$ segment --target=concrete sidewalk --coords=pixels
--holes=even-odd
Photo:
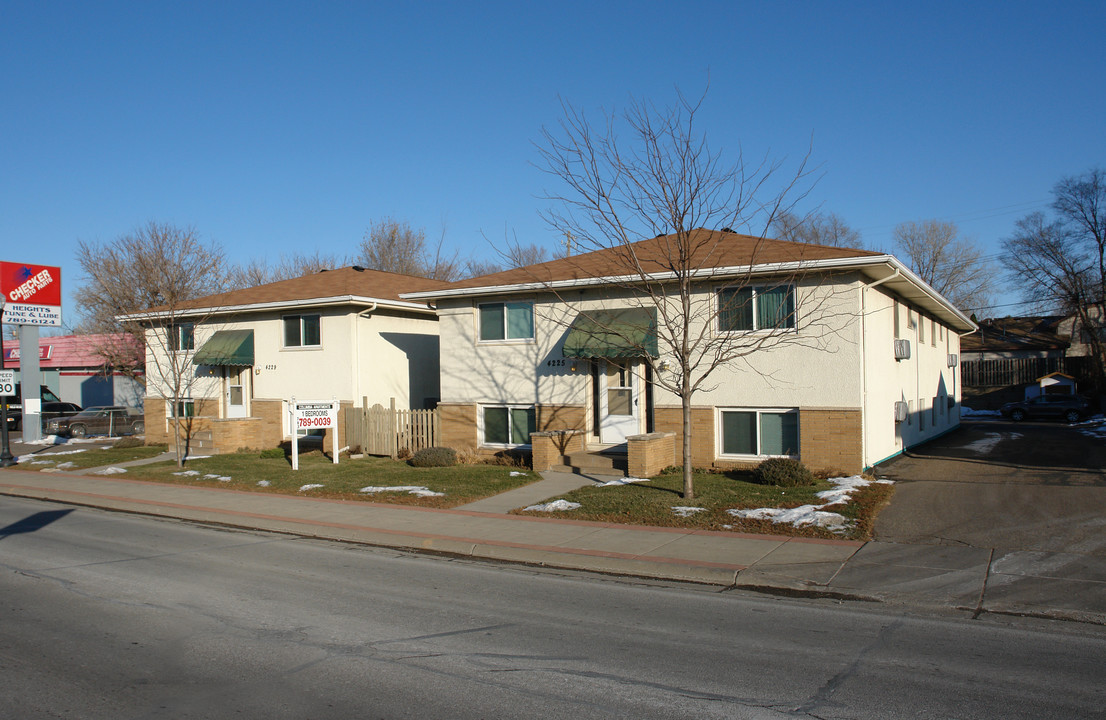
[[[1006,552],[965,547],[823,540],[671,528],[660,528],[508,515],[505,511],[546,499],[589,480],[558,473],[542,481],[459,509],[445,510],[174,485],[101,476],[6,469],[0,472],[0,494],[310,537],[491,560],[793,594],[849,598],[971,613],[993,612],[1068,619],[1106,624],[1106,561],[1091,556],[1044,553]]]

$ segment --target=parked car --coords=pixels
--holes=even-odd
[[[144,417],[134,413],[121,406],[99,406],[86,408],[74,415],[51,420],[47,430],[52,434],[81,438],[90,435],[102,434],[115,435],[140,434],[144,432]]]
[[[17,383],[15,387],[15,394],[8,398],[6,417],[9,431],[19,430],[22,425],[22,408],[21,383]],[[40,385],[40,395],[41,401],[44,405],[54,402],[61,402],[59,397],[55,394],[45,385]]]
[[[44,402],[42,405],[41,415],[42,425],[44,430],[48,429],[50,421],[59,418],[71,416],[81,412],[82,408],[78,405],[74,403],[62,402]]]
[[[1070,423],[1076,422],[1092,413],[1090,401],[1086,397],[1075,395],[1044,394],[1024,401],[1004,404],[1000,409],[1001,415],[1016,421],[1027,419],[1062,419]]]

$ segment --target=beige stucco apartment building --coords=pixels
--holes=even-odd
[[[147,332],[147,385],[145,411],[147,442],[167,442],[174,412],[189,419],[193,432],[210,433],[217,451],[274,447],[290,437],[288,401],[338,400],[344,408],[364,402],[402,408],[432,407],[439,397],[437,317],[425,301],[401,300],[399,292],[443,288],[440,281],[354,267],[347,267],[194,300],[171,309],[156,309],[126,318],[154,325]],[[179,386],[173,383],[179,369],[185,376]]]
[[[760,239],[729,232],[695,231],[693,246],[698,248],[689,307],[689,336],[715,348],[742,347],[741,355],[724,362],[693,397],[691,449],[695,467],[745,466],[773,456],[797,457],[812,468],[856,472],[958,426],[960,389],[957,359],[960,335],[974,331],[975,324],[892,256],[873,252]],[[550,432],[575,438],[557,449],[628,447],[648,448],[650,470],[679,462],[682,451],[681,399],[657,383],[657,373],[673,373],[679,366],[665,328],[682,317],[678,294],[669,290],[677,280],[667,256],[675,238],[667,236],[401,295],[409,301],[435,302],[439,319],[442,443],[492,453],[510,449],[533,450],[537,469],[551,462],[544,444]]]

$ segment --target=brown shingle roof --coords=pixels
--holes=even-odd
[[[544,283],[631,275],[635,274],[628,254],[632,252],[646,274],[670,272],[675,268],[670,259],[675,256],[672,249],[676,241],[676,235],[667,235],[635,242],[624,247],[615,247],[463,280],[450,284],[449,289],[495,287],[535,283]],[[743,267],[751,265],[865,257],[882,257],[882,253],[761,238],[724,231],[697,229],[688,234],[692,264],[699,268]]]
[[[983,351],[1000,352],[1019,351],[1062,350],[1071,346],[1068,340],[1057,335],[1057,326],[1063,318],[1059,316],[1036,316],[1032,317],[1009,317],[984,320],[980,325],[979,332],[961,339],[961,352],[978,352]]]
[[[449,283],[431,279],[362,268],[354,266],[315,273],[296,278],[204,297],[180,304],[176,310],[205,309],[234,307],[352,296],[407,303],[411,302],[400,298],[400,293],[447,288]],[[148,311],[154,313],[169,309],[162,306]]]

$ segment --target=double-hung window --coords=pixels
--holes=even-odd
[[[717,293],[718,307],[718,329],[722,332],[764,331],[795,328],[795,310],[794,285],[779,285],[776,286],[728,288],[719,289]]]
[[[795,456],[799,455],[799,415],[797,409],[720,409],[720,419],[720,456],[753,456],[758,457]]]
[[[319,347],[321,343],[320,314],[305,314],[303,315],[288,315],[283,317],[283,329],[284,347],[288,348],[305,347]]]
[[[195,343],[194,332],[194,324],[190,323],[181,323],[168,326],[169,349],[173,352],[194,350]]]
[[[489,303],[479,305],[479,337],[481,341],[531,340],[534,338],[534,324],[533,303],[528,301]]]
[[[195,417],[195,403],[194,399],[188,398],[179,398],[172,402],[171,411],[173,417],[180,418]]]
[[[530,434],[536,430],[535,411],[534,406],[483,406],[483,444],[488,445],[530,445]]]

